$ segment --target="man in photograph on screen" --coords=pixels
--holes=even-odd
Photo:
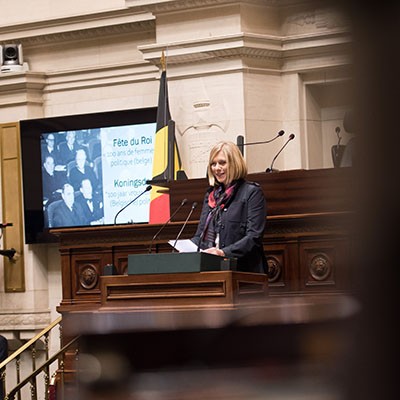
[[[104,215],[103,202],[101,196],[93,192],[91,181],[88,179],[83,179],[81,183],[80,192],[76,197],[75,201],[80,205],[83,211],[83,215],[85,220],[85,225],[96,225],[103,224],[104,220]]]
[[[67,183],[63,185],[61,196],[63,201],[54,209],[53,213],[51,226],[53,227],[74,226],[85,225],[85,220],[84,220],[82,207],[75,201],[75,197],[74,188],[69,184]]]
[[[91,129],[90,132],[88,139],[87,137],[87,141],[88,157],[90,162],[93,163],[97,159],[95,158],[101,157],[101,144],[100,133],[100,129]]]
[[[59,146],[60,161],[63,165],[67,166],[69,162],[74,161],[75,159],[76,154],[77,150],[81,148],[81,147],[76,141],[76,132],[74,131],[66,131],[65,141],[60,143]]]
[[[75,165],[70,169],[69,174],[69,182],[73,187],[76,192],[80,190],[82,180],[89,179],[92,185],[93,190],[97,190],[97,183],[98,183],[96,175],[93,169],[87,161],[87,157],[86,153],[84,149],[80,149],[76,151],[75,161]]]
[[[47,206],[54,201],[61,199],[62,186],[66,183],[66,173],[62,172],[55,171],[55,163],[54,159],[52,155],[47,155],[44,159],[42,173],[43,205]]]
[[[59,152],[55,142],[55,135],[52,133],[50,133],[46,135],[43,135],[44,140],[42,140],[42,143],[41,152],[43,163],[47,156],[52,156],[56,165],[61,167],[61,161]],[[62,169],[65,170],[65,166],[62,166]]]

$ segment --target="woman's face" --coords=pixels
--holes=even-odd
[[[211,165],[211,170],[216,180],[220,183],[226,185],[228,184],[227,179],[228,162],[225,156],[221,150],[214,158]]]

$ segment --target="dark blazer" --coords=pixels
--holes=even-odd
[[[48,172],[43,168],[42,173],[43,198],[48,200],[47,205],[53,201],[61,198],[61,194],[56,192],[57,190],[62,188],[62,187],[67,181],[65,172],[61,172],[55,171],[53,175],[48,174]]]
[[[220,243],[219,247],[223,250],[226,256],[232,258],[237,258],[237,270],[248,272],[256,272],[267,273],[267,267],[266,259],[264,254],[262,241],[266,222],[266,201],[263,193],[260,187],[257,183],[242,180],[237,183],[239,185],[234,194],[225,206],[221,214],[220,237]],[[203,232],[207,216],[211,209],[208,204],[208,197],[213,188],[210,188],[205,195],[203,206],[198,227],[195,235],[191,240],[199,246],[200,238]],[[200,248],[205,249],[202,242]]]
[[[83,211],[80,205],[75,201],[73,205],[73,210],[71,211],[63,201],[54,211],[53,216],[53,227],[76,226],[85,225],[85,221],[83,215]]]
[[[89,208],[87,201],[81,193],[74,199],[82,208],[85,221],[85,224],[89,225],[92,222],[101,219],[104,215],[102,202],[100,198],[94,194],[92,199],[93,211]]]
[[[47,199],[50,202],[56,199],[56,193],[55,195],[56,190],[61,188],[57,179],[55,175],[50,175],[44,168],[42,171],[42,179],[43,195],[43,199]]]
[[[62,165],[67,165],[69,161],[75,160],[75,157],[77,150],[83,148],[78,143],[74,142],[72,151],[69,147],[66,142],[61,142],[59,145],[59,159]]]
[[[61,164],[61,160],[59,151],[55,147],[52,152],[50,152],[47,146],[48,145],[43,145],[42,148],[41,153],[42,159],[42,163],[45,161],[47,156],[52,156],[54,160],[55,165],[57,165]]]
[[[91,181],[93,191],[97,191],[97,185],[98,181],[93,169],[89,166],[88,165],[84,167],[84,173],[81,172],[76,166],[71,169],[69,176],[69,181],[74,188],[75,191],[78,191],[80,188],[82,180],[87,179]]]

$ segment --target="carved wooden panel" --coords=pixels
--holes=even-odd
[[[322,291],[345,291],[349,285],[348,276],[348,270],[350,266],[348,264],[349,245],[344,239],[330,238],[330,240],[325,240],[303,243],[299,245],[301,276],[301,285],[300,289],[305,292]]]
[[[277,244],[275,245],[270,245],[266,246],[265,250],[265,254],[267,259],[268,268],[269,284],[270,292],[274,293],[278,291],[289,291],[290,289],[289,285],[290,283],[288,278],[291,276],[290,265],[289,249],[287,245],[283,244]]]
[[[99,278],[101,275],[101,258],[96,259],[92,257],[88,259],[83,259],[79,257],[73,257],[72,260],[73,263],[75,280],[73,282],[73,288],[74,298],[78,298],[83,295],[83,296],[87,296],[97,292],[99,292]]]
[[[70,255],[72,276],[71,278],[72,298],[72,303],[89,302],[87,301],[98,303],[100,300],[100,277],[103,273],[104,267],[112,262],[112,254],[111,249],[103,248],[105,249],[91,248],[90,247],[86,249],[77,249]]]

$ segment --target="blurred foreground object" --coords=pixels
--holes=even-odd
[[[69,399],[161,399],[258,399],[262,396],[271,395],[275,399],[316,398],[324,400],[341,399],[340,386],[334,371],[341,368],[342,356],[347,344],[346,335],[359,306],[351,297],[338,295],[304,297],[274,298],[249,307],[245,306],[234,309],[219,309],[118,312],[99,311],[68,314],[63,321],[65,335],[81,335],[76,378]]]

